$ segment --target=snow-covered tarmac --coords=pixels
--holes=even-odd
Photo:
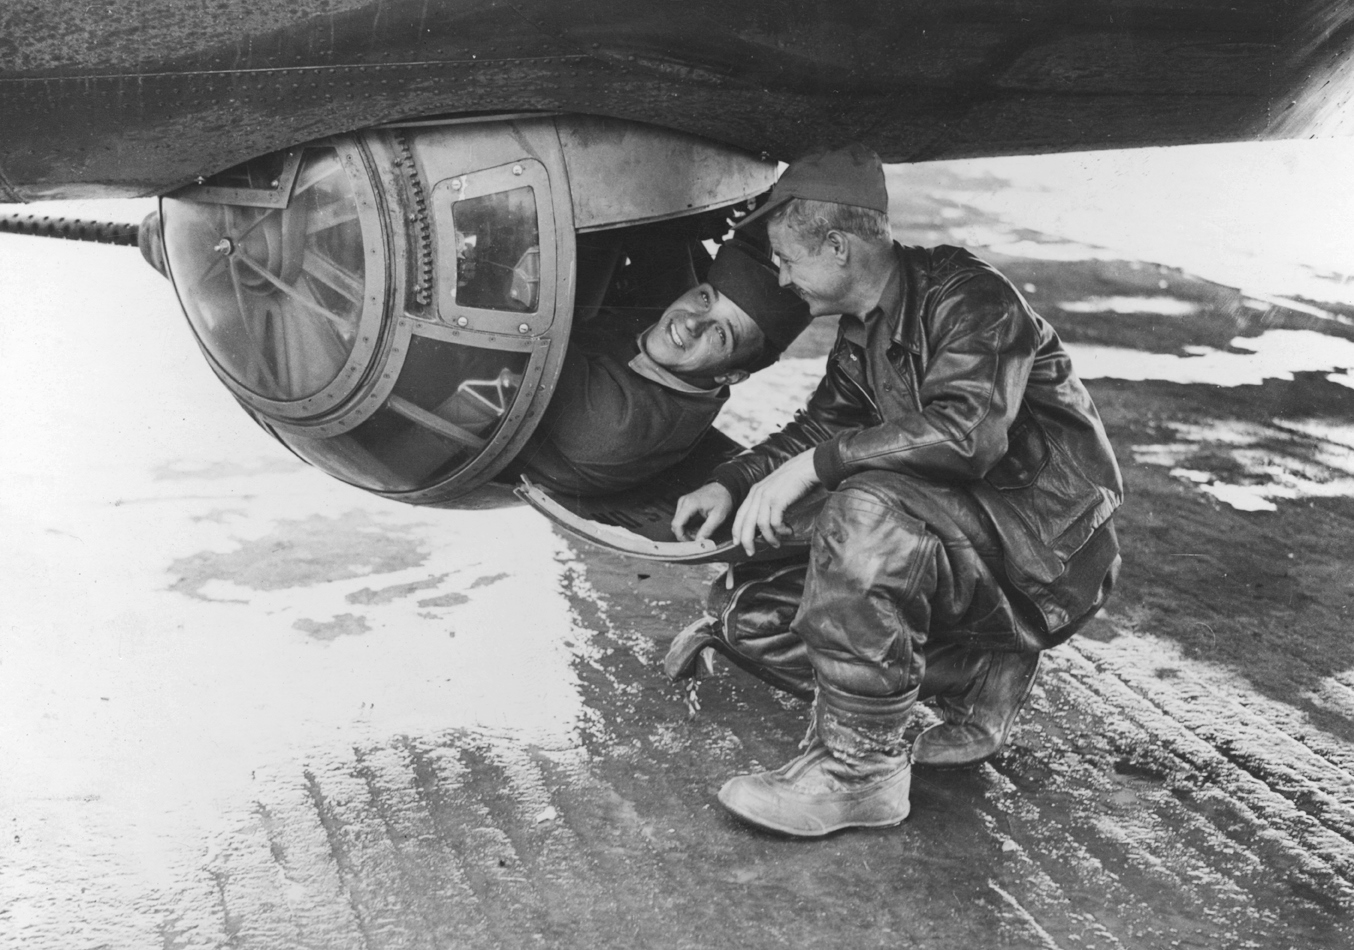
[[[792,755],[805,710],[732,675],[717,677],[694,724],[654,668],[664,640],[698,613],[707,570],[654,568],[578,549],[525,507],[476,512],[417,509],[382,501],[306,468],[253,425],[206,368],[166,283],[131,250],[0,236],[0,525],[0,948],[511,946],[1347,947],[1354,931],[1354,660],[1340,635],[1349,565],[1292,544],[1267,522],[1349,463],[1348,422],[1312,414],[1270,425],[1163,417],[1121,453],[1172,507],[1125,524],[1170,541],[1162,577],[1228,553],[1198,543],[1190,528],[1231,523],[1266,579],[1297,604],[1284,622],[1320,626],[1300,689],[1277,696],[1266,670],[1193,647],[1212,638],[1248,642],[1274,624],[1258,599],[1252,626],[1205,601],[1231,565],[1172,592],[1139,563],[1134,583],[1191,618],[1194,639],[1169,636],[1128,587],[1094,629],[1051,654],[1008,755],[969,774],[916,774],[913,818],[895,834],[841,836],[813,846],[764,838],[728,820],[710,803],[723,777]],[[1347,340],[1282,328],[1191,356],[1074,344],[1074,360],[1086,377],[1247,387],[1308,372],[1344,376],[1354,364]],[[737,390],[721,424],[741,439],[759,436],[802,403],[822,361],[790,359]],[[1198,467],[1201,446],[1230,446],[1254,472],[1272,468],[1271,512],[1208,507],[1229,482]]]

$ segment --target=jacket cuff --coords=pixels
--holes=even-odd
[[[838,439],[834,438],[815,446],[813,460],[815,473],[824,487],[830,491],[836,489],[840,483],[849,474],[842,459]]]
[[[741,504],[750,488],[741,472],[730,467],[719,466],[710,474],[710,480],[724,487],[732,495],[733,507],[735,513]]]

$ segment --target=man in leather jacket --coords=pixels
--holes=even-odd
[[[807,752],[779,770],[734,778],[720,791],[720,802],[751,824],[806,837],[852,826],[888,826],[907,817],[911,761],[938,766],[970,765],[998,751],[1035,677],[1039,652],[1063,641],[1100,608],[1112,588],[1120,562],[1111,516],[1123,497],[1119,471],[1096,410],[1054,331],[998,272],[963,249],[901,247],[889,238],[884,173],[876,155],[858,144],[839,151],[813,153],[789,166],[763,207],[739,227],[764,218],[783,284],[799,293],[815,316],[841,312],[841,327],[820,386],[794,421],[761,444],[715,470],[711,483],[680,499],[672,527],[680,538],[698,520],[697,537],[707,537],[735,511],[732,536],[751,554],[758,536],[774,547],[790,534],[785,509],[814,492],[823,498],[811,521],[807,574],[789,631],[774,631],[775,659],[755,657],[756,645],[727,629],[713,631],[717,645],[746,664],[767,663],[814,691],[814,723]],[[935,695],[946,721],[924,732],[910,750],[903,737],[913,703]]]

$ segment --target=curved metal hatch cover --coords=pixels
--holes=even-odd
[[[813,518],[822,504],[823,492],[815,492],[786,510],[786,521],[794,533],[776,549],[760,541],[751,558],[732,539],[728,522],[710,540],[678,541],[670,527],[678,498],[704,484],[712,468],[739,453],[743,447],[716,429],[710,429],[687,458],[639,488],[603,496],[584,497],[551,492],[523,477],[517,492],[522,499],[574,537],[626,555],[652,561],[693,564],[714,562],[735,563],[785,558],[806,549]]]

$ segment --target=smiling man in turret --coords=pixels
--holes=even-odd
[[[714,645],[746,667],[768,666],[769,678],[815,696],[808,750],[779,770],[732,778],[719,793],[722,804],[753,825],[791,835],[816,836],[850,826],[893,826],[908,816],[911,764],[953,768],[980,762],[1000,749],[1036,675],[1040,651],[1062,642],[1101,607],[1113,586],[1120,562],[1112,515],[1122,498],[1122,479],[1098,415],[1056,334],[1000,273],[963,249],[903,247],[891,241],[884,173],[874,152],[857,145],[811,154],[788,166],[763,207],[738,227],[765,223],[781,281],[804,299],[813,315],[842,314],[826,374],[804,410],[780,432],[714,471],[710,483],[680,500],[672,526],[678,537],[707,537],[733,515],[732,535],[751,555],[758,538],[775,547],[791,534],[785,510],[814,492],[822,499],[808,529],[810,553],[789,630],[749,632],[715,620],[675,642],[668,669],[679,670],[706,645]],[[906,744],[903,734],[915,701],[934,697],[945,720]]]
[[[764,249],[735,236],[721,245],[704,281],[698,283],[692,273],[683,292],[664,307],[656,320],[648,310],[609,313],[575,333],[547,416],[520,459],[527,474],[553,490],[582,495],[606,494],[635,486],[684,459],[712,424],[729,395],[729,386],[770,365],[812,320],[807,305],[792,291],[778,285],[778,273]]]

